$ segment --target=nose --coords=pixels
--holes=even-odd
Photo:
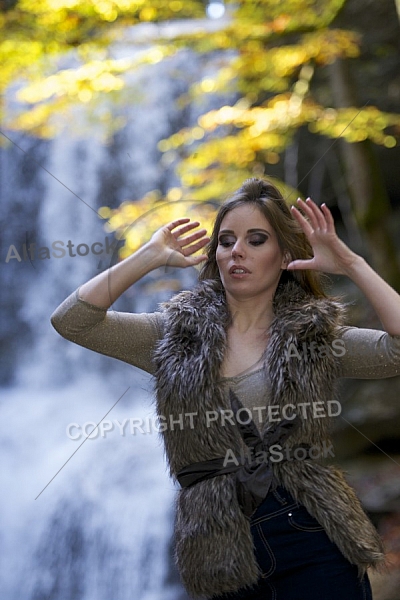
[[[235,243],[232,247],[232,257],[234,258],[237,256],[243,257],[244,255],[244,250],[242,245],[240,241],[237,239]]]

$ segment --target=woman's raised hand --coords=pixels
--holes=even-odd
[[[160,260],[162,265],[174,267],[183,267],[194,266],[207,259],[207,255],[191,256],[197,251],[204,247],[209,241],[209,237],[205,237],[206,229],[201,229],[183,238],[184,234],[198,227],[200,223],[197,221],[190,222],[190,218],[182,218],[167,224],[156,231],[153,235],[148,243],[157,254]]]
[[[303,260],[298,259],[288,263],[287,270],[306,269],[312,269],[334,274],[346,274],[358,256],[352,251],[339,238],[336,233],[332,215],[328,207],[324,203],[319,208],[309,197],[305,202],[299,198],[297,201],[299,206],[304,212],[308,218],[308,221],[295,206],[290,207],[294,216],[302,228],[312,247],[314,255],[313,259]]]

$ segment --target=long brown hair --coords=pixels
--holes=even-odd
[[[239,206],[252,204],[257,207],[268,220],[277,235],[278,243],[283,253],[289,254],[290,260],[301,259],[309,259],[313,257],[312,247],[300,226],[293,216],[286,202],[277,187],[266,179],[251,178],[246,180],[238,190],[226,201],[222,204],[217,214],[210,239],[206,248],[207,260],[203,265],[199,275],[199,280],[211,279],[221,282],[218,266],[216,260],[216,252],[218,244],[218,236],[222,221],[228,212]],[[318,297],[327,297],[323,287],[325,276],[316,270],[296,270],[290,271],[284,270],[278,283],[284,285],[287,281],[295,279],[306,292]]]

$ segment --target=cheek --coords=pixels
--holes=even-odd
[[[224,259],[224,252],[220,250],[222,249],[219,247],[218,246],[215,255],[216,260],[217,264],[220,264]]]
[[[262,263],[267,267],[272,267],[276,266],[277,268],[281,266],[282,257],[281,253],[279,250],[275,250],[272,252],[270,252],[263,257]]]

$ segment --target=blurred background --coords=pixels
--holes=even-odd
[[[161,440],[150,424],[155,410],[151,376],[124,363],[91,352],[62,339],[49,324],[52,311],[81,284],[139,248],[159,226],[184,215],[198,220],[209,230],[217,206],[248,177],[272,176],[289,203],[308,196],[331,207],[340,237],[400,292],[400,9],[394,0],[135,0],[1,0],[0,9],[1,160],[1,406],[1,595],[7,600],[188,600],[173,564],[173,503],[176,489],[167,475]],[[344,419],[337,419],[334,439],[335,453],[385,542],[391,565],[385,575],[371,575],[376,600],[400,600],[400,378],[378,380],[344,380],[341,386]],[[196,268],[154,270],[124,294],[111,309],[138,312],[156,311],[159,302],[196,283]],[[331,290],[350,302],[349,324],[381,329],[375,313],[350,280],[334,276]],[[103,418],[114,423],[112,430],[97,430],[84,442],[88,433]],[[69,424],[88,425],[83,436],[71,440]],[[143,432],[130,426],[132,418],[148,423]],[[115,421],[128,423],[122,436]]]

